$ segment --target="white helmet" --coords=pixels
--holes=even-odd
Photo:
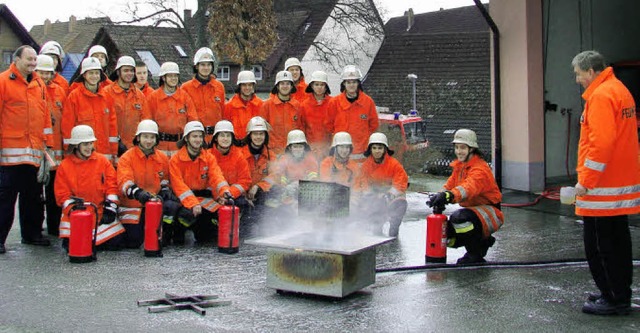
[[[224,132],[229,132],[234,133],[234,129],[232,123],[229,121],[225,120],[221,120],[216,123],[214,130],[213,136],[215,137],[217,133]]]
[[[352,140],[351,135],[347,132],[337,132],[334,136],[332,141],[331,148],[333,148],[339,145],[351,145],[352,147]]]
[[[460,129],[455,132],[453,141],[452,142],[453,144],[458,143],[466,144],[468,146],[472,148],[479,148],[477,141],[477,137],[475,132],[471,130],[467,129]]]
[[[135,68],[136,64],[135,65],[135,60],[130,56],[123,56],[118,59],[115,70],[117,70],[123,66],[130,66]]]
[[[85,73],[85,72],[89,70],[93,70],[97,69],[98,70],[102,70],[102,67],[99,60],[95,58],[91,57],[86,57],[88,58],[83,59],[81,63],[81,75]]]
[[[310,84],[313,82],[319,82],[328,83],[328,75],[326,72],[322,71],[314,71],[311,75],[311,77],[309,83]]]
[[[368,142],[368,146],[375,143],[380,144],[382,144],[388,148],[389,148],[388,144],[388,140],[385,134],[380,132],[376,132],[372,134],[371,134]]]
[[[93,129],[87,125],[78,125],[72,128],[71,134],[71,138],[68,140],[68,144],[73,145],[77,145],[83,143],[90,142],[94,142],[98,140],[95,137]]]
[[[49,41],[45,43],[44,43],[40,49],[39,55],[40,54],[53,54],[57,55],[60,59],[61,62],[64,58],[65,54],[61,46],[58,42],[54,41]]]
[[[185,125],[183,135],[183,139],[187,137],[190,133],[196,131],[200,131],[205,132],[205,129],[202,123],[198,121],[190,121]]]
[[[348,80],[361,80],[362,78],[362,74],[361,72],[356,66],[352,65],[349,65],[345,66],[341,75],[341,78],[343,81]]]
[[[307,142],[305,134],[303,131],[296,129],[290,131],[287,136],[287,146],[294,144],[302,143],[307,144]]]
[[[141,120],[137,127],[137,132],[136,130],[135,136],[137,136],[140,134],[144,133],[155,134],[159,134],[158,130],[158,126],[156,122],[150,119]]]
[[[293,85],[294,81],[291,73],[287,71],[281,71],[276,74],[275,85],[276,86],[277,86],[279,82],[286,81],[290,81]]]
[[[55,71],[54,62],[53,58],[50,56],[45,54],[41,54],[37,56],[37,58],[35,70],[45,71],[49,72],[53,72]]]
[[[161,66],[160,68],[159,75],[161,77],[167,74],[179,74],[179,67],[177,63],[173,62],[164,62]]]
[[[101,53],[105,54],[107,61],[108,59],[108,55],[107,51],[103,46],[99,45],[95,45],[91,47],[88,52],[88,57],[92,57],[93,55],[97,53]]]
[[[293,66],[297,66],[301,68],[302,68],[299,59],[298,59],[294,57],[290,57],[292,58],[288,58],[285,62],[284,71],[288,70],[289,67]]]
[[[259,116],[254,116],[256,117],[251,118],[247,125],[246,133],[247,132],[248,133],[256,131],[264,131],[266,132],[270,130],[270,126],[266,121],[265,119]]]
[[[207,47],[203,47],[199,49],[198,49],[194,56],[193,60],[194,66],[201,62],[211,62],[215,64],[216,63],[216,59],[211,49]]]
[[[246,70],[238,73],[237,80],[237,85],[239,85],[243,83],[252,83],[257,84],[256,80],[255,75],[252,71],[248,71]]]

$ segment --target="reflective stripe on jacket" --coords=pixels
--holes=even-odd
[[[146,106],[146,98],[142,92],[132,86],[126,91],[116,82],[104,88],[104,93],[110,96],[113,102],[114,111],[116,115],[118,128],[118,133],[122,143],[128,148],[134,146],[132,142],[136,132],[138,123],[144,119],[150,119],[151,115]]]
[[[8,69],[0,74],[0,165],[4,166],[24,164],[39,166],[43,155],[42,151],[46,144],[51,145],[52,137],[51,118],[46,103],[46,87],[41,78],[34,72],[29,83],[20,73],[13,62]]]
[[[258,115],[259,111],[263,104],[263,101],[258,96],[254,94],[252,99],[246,102],[236,93],[229,102],[225,104],[223,118],[230,121],[233,124],[235,137],[239,140],[243,139],[246,135],[246,128],[250,119]]]
[[[456,160],[450,164],[453,170],[451,175],[448,179],[443,188],[452,192],[454,196],[453,202],[458,203],[463,207],[471,209],[479,218],[483,225],[483,233],[485,238],[500,228],[504,221],[503,213],[492,205],[498,205],[501,201],[502,196],[494,177],[492,171],[488,165],[483,159],[476,155],[472,155],[467,162],[461,162]]]
[[[229,190],[228,185],[214,156],[204,149],[193,161],[187,151],[187,147],[183,146],[170,160],[170,185],[174,193],[180,200],[183,206],[190,209],[197,205],[201,205],[206,208],[202,203],[203,199],[195,196],[192,190],[210,190],[215,199],[223,195],[224,192]]]
[[[283,153],[286,146],[288,131],[301,128],[299,116],[300,106],[299,102],[293,99],[286,102],[281,101],[276,94],[271,96],[262,106],[258,114],[262,117],[271,125],[272,129],[269,133],[269,147],[277,156]]]
[[[611,67],[607,67],[594,80],[585,91],[582,96],[585,101],[585,107],[581,117],[581,130],[578,151],[577,173],[579,183],[588,189],[586,196],[576,197],[576,214],[583,216],[610,216],[635,214],[640,212],[640,177],[638,161],[638,144],[636,107],[632,96],[626,87],[615,76]]]
[[[129,188],[134,185],[152,194],[158,194],[162,185],[169,185],[169,159],[165,154],[157,150],[152,154],[147,157],[140,148],[136,146],[124,153],[121,157],[119,161],[117,173],[117,182],[123,208],[124,207],[142,207],[141,203],[134,199],[129,199],[126,195]]]
[[[236,199],[247,192],[252,183],[249,165],[245,157],[240,148],[233,146],[230,147],[230,151],[224,156],[215,146],[209,150],[215,157],[224,177],[229,184],[229,189],[234,199]]]
[[[379,122],[375,104],[373,100],[368,95],[359,90],[358,98],[352,103],[347,100],[345,91],[332,99],[328,107],[327,122],[327,129],[333,134],[342,131],[348,132],[352,136],[353,144],[353,149],[352,154],[358,154],[366,152],[369,136],[377,130]]]

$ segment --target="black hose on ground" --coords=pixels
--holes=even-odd
[[[463,270],[473,269],[496,268],[520,268],[543,267],[543,268],[554,267],[575,266],[586,265],[587,263],[586,259],[562,259],[558,260],[523,261],[489,262],[473,264],[466,264],[462,265],[454,264],[447,264],[439,263],[414,266],[383,268],[376,269],[376,273],[404,272],[421,271]],[[640,259],[633,259],[633,266],[640,266]]]

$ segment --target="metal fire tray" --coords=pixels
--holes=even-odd
[[[394,240],[396,238],[363,234],[343,233],[337,232],[329,233],[303,232],[301,233],[277,235],[246,240],[245,243],[270,247],[297,250],[314,251],[332,253],[346,255],[352,255],[374,247]]]

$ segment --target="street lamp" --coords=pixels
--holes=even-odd
[[[418,77],[417,75],[412,73],[407,75],[407,79],[411,80],[412,82],[412,103],[413,107],[411,111],[409,113],[410,116],[417,116],[416,96],[416,81]]]

